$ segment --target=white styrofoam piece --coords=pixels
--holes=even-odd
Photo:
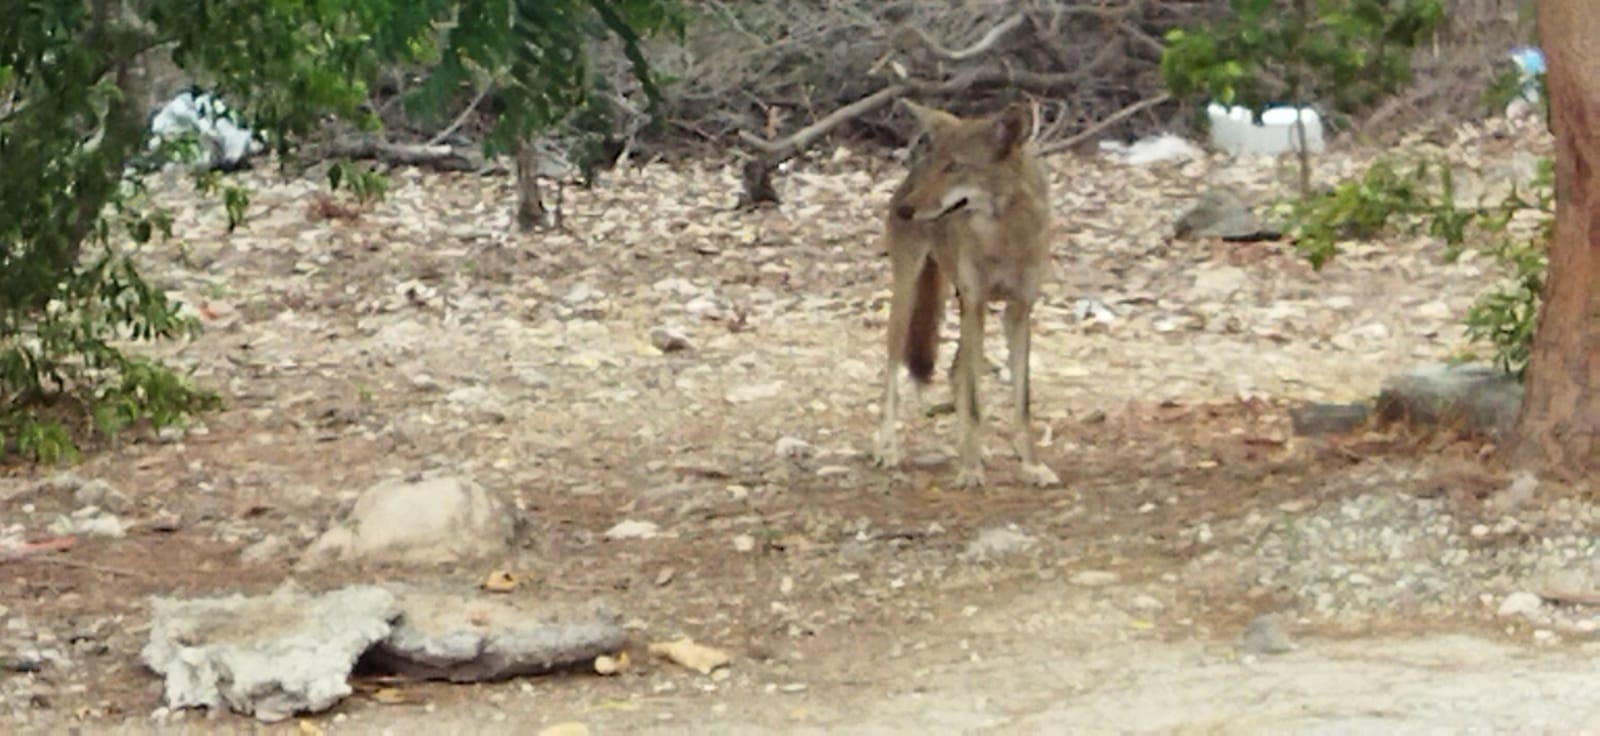
[[[1296,129],[1296,109],[1291,107],[1275,107],[1264,110],[1261,124],[1254,123],[1250,109],[1237,106],[1226,107],[1213,102],[1206,108],[1211,124],[1211,142],[1218,148],[1232,155],[1270,155],[1299,150],[1299,135]],[[1306,149],[1313,154],[1324,151],[1323,131],[1320,116],[1312,109],[1300,107],[1299,111],[1305,127]]]

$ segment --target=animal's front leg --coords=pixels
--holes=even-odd
[[[985,484],[978,433],[980,418],[977,381],[983,362],[984,304],[975,296],[982,290],[962,289],[960,300],[960,322],[958,355],[953,378],[956,407],[959,425],[958,460],[960,466],[955,484],[960,488],[978,488]]]
[[[1038,460],[1031,423],[1030,357],[1031,337],[1031,305],[1024,301],[1009,301],[1003,316],[1007,342],[1009,366],[1012,375],[1015,431],[1015,444],[1021,464],[1022,475],[1029,484],[1041,487],[1057,484],[1060,480],[1050,468]]]

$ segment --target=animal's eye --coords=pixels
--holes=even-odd
[[[952,174],[958,172],[961,168],[961,163],[952,160],[945,163],[943,167],[943,172],[947,174]]]

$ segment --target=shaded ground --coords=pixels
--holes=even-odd
[[[1061,489],[1015,488],[1002,374],[987,378],[990,491],[950,492],[951,418],[904,418],[912,468],[895,476],[869,467],[888,276],[872,244],[875,214],[900,172],[889,164],[844,156],[788,177],[783,212],[734,213],[735,171],[649,168],[566,198],[571,233],[509,236],[507,178],[394,174],[390,198],[356,221],[307,221],[316,182],[277,183],[255,174],[257,218],[228,236],[218,207],[168,186],[188,250],[152,256],[151,274],[200,309],[208,334],[166,354],[224,393],[229,407],[180,436],[104,449],[74,472],[108,481],[131,499],[126,538],[85,540],[67,554],[0,563],[0,648],[27,671],[0,676],[0,701],[25,728],[144,729],[160,688],[136,662],[147,629],[146,595],[268,589],[289,577],[313,586],[393,577],[472,583],[493,567],[525,572],[533,582],[512,595],[609,599],[630,621],[633,666],[617,678],[574,676],[488,686],[404,685],[408,705],[357,697],[314,723],[330,732],[403,732],[432,718],[442,732],[513,732],[573,719],[602,732],[1038,732],[1042,730],[1244,732],[1425,728],[1572,733],[1597,717],[1573,704],[1598,686],[1595,609],[1572,606],[1499,617],[1498,606],[1513,591],[1600,590],[1600,518],[1591,488],[1524,487],[1476,459],[1483,445],[1375,432],[1328,442],[1290,437],[1285,408],[1295,401],[1360,399],[1398,366],[1446,358],[1462,348],[1456,317],[1497,272],[1485,256],[1443,263],[1439,244],[1418,237],[1358,245],[1318,274],[1282,248],[1169,241],[1170,221],[1209,185],[1275,195],[1272,165],[1202,161],[1133,170],[1093,158],[1055,158],[1059,277],[1040,308],[1034,352],[1036,413]],[[297,552],[374,480],[428,469],[464,473],[514,497],[533,522],[518,553],[470,567],[293,572]],[[1465,131],[1444,152],[1480,171],[1461,186],[1509,185],[1547,143]],[[33,490],[32,471],[16,469],[0,490],[7,525],[37,534],[75,501]],[[649,660],[643,643],[684,634],[731,651],[735,665],[712,679]],[[1245,624],[1263,613],[1278,613],[1299,651],[1259,656],[1235,645]],[[607,541],[604,530],[630,518],[660,525],[657,539]],[[1076,317],[1077,299],[1098,298],[1119,315],[1110,325]],[[663,354],[649,336],[658,326],[682,332],[691,349]],[[1365,153],[1332,153],[1320,171],[1350,173]],[[225,715],[210,728],[249,728]],[[990,359],[1004,351],[991,329]]]

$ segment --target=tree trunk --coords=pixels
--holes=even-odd
[[[549,214],[541,195],[538,179],[538,151],[531,141],[519,137],[513,144],[513,159],[515,164],[518,200],[515,213],[515,220],[520,231],[529,232],[545,225]]]
[[[1509,447],[1512,462],[1575,477],[1600,478],[1600,43],[1600,3],[1593,0],[1537,0],[1537,21],[1541,46],[1546,59],[1551,129],[1555,138],[1555,222],[1543,299],[1525,380],[1526,390],[1515,437]]]

